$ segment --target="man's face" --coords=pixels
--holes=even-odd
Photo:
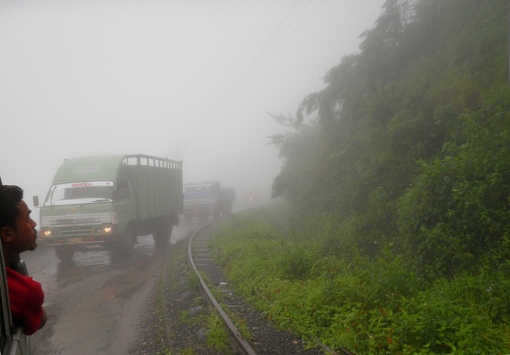
[[[35,228],[37,224],[30,216],[31,211],[23,200],[18,204],[19,214],[17,217],[15,222],[16,226],[15,231],[15,236],[12,241],[12,245],[16,253],[19,254],[27,250],[34,250],[37,246],[36,237],[37,239],[37,233]]]

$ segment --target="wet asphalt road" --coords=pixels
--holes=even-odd
[[[107,250],[97,249],[84,253],[75,253],[72,262],[62,262],[56,256],[53,247],[38,247],[35,251],[22,253],[22,258],[25,262],[31,276],[42,284],[45,292],[45,305],[48,315],[48,323],[33,336],[34,354],[128,354],[130,346],[139,338],[139,323],[144,304],[154,283],[158,280],[159,272],[165,263],[169,248],[176,241],[187,236],[193,232],[193,226],[187,226],[182,221],[179,226],[174,226],[170,246],[156,248],[151,235],[139,237],[133,255],[123,258]]]

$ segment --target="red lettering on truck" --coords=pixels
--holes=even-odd
[[[72,183],[72,187],[83,187],[92,186],[92,183],[88,182],[89,183]]]

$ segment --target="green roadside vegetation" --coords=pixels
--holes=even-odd
[[[280,205],[234,216],[223,225],[214,239],[214,252],[224,265],[231,281],[280,327],[293,330],[312,343],[316,339],[335,349],[345,347],[359,354],[510,354],[510,134],[509,41],[509,4],[507,0],[388,0],[374,28],[364,33],[359,53],[346,56],[325,76],[325,88],[305,97],[295,116],[273,115],[287,130],[271,137],[285,163],[273,184],[273,196]]]
[[[347,348],[358,354],[435,354],[439,353],[472,354],[504,354],[510,350],[510,332],[508,328],[508,310],[510,290],[510,262],[500,269],[490,272],[481,270],[478,275],[464,275],[451,279],[440,277],[428,282],[409,270],[390,242],[383,247],[378,257],[364,257],[358,253],[347,259],[324,255],[321,251],[321,243],[309,240],[296,240],[292,231],[283,232],[267,220],[267,211],[263,209],[233,217],[218,231],[213,244],[214,253],[229,275],[229,282],[236,286],[236,290],[261,310],[280,328],[293,331],[314,346],[316,338],[333,349]]]

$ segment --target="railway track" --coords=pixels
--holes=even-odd
[[[208,242],[210,237],[213,232],[213,225],[209,224],[191,236],[188,249],[189,261],[200,282],[200,292],[209,305],[214,308],[221,318],[229,335],[231,345],[238,353],[246,355],[255,355],[256,353],[234,324],[223,308],[213,294],[203,278],[199,268],[213,262],[209,252]]]
[[[189,262],[198,278],[200,283],[199,287],[202,295],[210,307],[214,308],[221,318],[229,335],[231,347],[238,353],[249,355],[268,353],[263,350],[256,349],[244,338],[239,330],[229,316],[230,312],[235,312],[244,306],[239,304],[239,299],[233,296],[233,291],[228,289],[228,284],[225,283],[221,272],[213,272],[217,267],[210,253],[209,245],[211,236],[214,234],[215,227],[215,223],[210,223],[201,228],[190,237],[188,248],[188,256]],[[277,352],[282,354],[286,353],[343,355],[354,355],[346,349],[342,349],[335,351],[317,341],[317,344],[320,349],[314,349],[300,350],[296,352]],[[227,310],[223,308],[219,301],[215,298],[214,293],[221,294],[222,302]],[[207,278],[208,284],[204,279],[203,274]],[[214,287],[214,291],[210,289],[210,286]]]

